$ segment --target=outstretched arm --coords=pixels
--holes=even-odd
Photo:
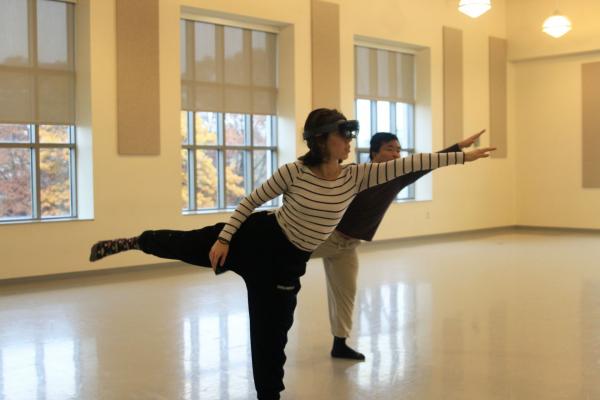
[[[475,161],[480,158],[484,158],[488,157],[490,152],[495,150],[495,148],[489,147],[471,151],[466,153],[460,152],[438,153],[422,153],[381,163],[372,163],[360,164],[356,166],[357,178],[359,186],[359,191],[390,181],[401,176],[420,171],[429,171],[441,167]]]
[[[393,183],[396,188],[399,191],[412,184],[427,174],[431,172],[431,170],[420,170],[422,171],[408,173],[398,178],[394,179]],[[439,153],[443,153],[458,152],[465,148],[467,148],[474,144],[474,142],[486,131],[483,130],[451,146],[436,152]]]

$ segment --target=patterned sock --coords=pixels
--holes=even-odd
[[[366,357],[362,354],[349,347],[345,342],[347,338],[334,337],[333,347],[331,351],[331,356],[335,358],[339,358],[355,360],[364,361]]]
[[[140,250],[138,239],[137,235],[136,237],[102,241],[98,242],[92,246],[89,259],[92,262],[99,260],[109,255],[115,254],[124,251],[135,249]]]

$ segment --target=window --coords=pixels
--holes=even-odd
[[[181,23],[181,46],[182,106],[181,116],[182,156],[182,199],[184,211],[213,210],[235,208],[242,199],[269,177],[277,166],[276,132],[277,128],[276,105],[277,96],[276,73],[276,37],[274,33],[183,19]],[[279,200],[275,200],[266,205],[275,206]]]
[[[33,220],[73,217],[77,216],[75,189],[76,176],[75,113],[74,27],[74,3],[46,0],[5,0],[0,3],[0,221]]]
[[[377,132],[390,132],[397,135],[402,149],[401,153],[403,157],[415,153],[415,128],[414,121],[415,110],[414,87],[414,55],[362,46],[355,46],[356,66],[356,87],[355,114],[360,123],[360,130],[357,140],[356,150],[358,162],[370,162],[369,151],[371,136]],[[397,200],[415,199],[415,188],[413,183],[398,194]]]

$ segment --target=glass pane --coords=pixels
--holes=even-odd
[[[40,149],[40,168],[41,212],[42,217],[59,216],[71,216],[71,188],[70,165],[70,149]]]
[[[66,3],[46,0],[37,0],[37,13],[38,19],[37,23],[38,35],[38,61],[40,65],[64,68],[70,67],[69,46],[69,40],[68,36],[69,26],[73,23],[68,19],[67,7],[72,7],[72,5]]]
[[[181,191],[182,207],[185,211],[189,209],[189,189],[188,184],[189,180],[188,167],[188,149],[182,149],[181,152]]]
[[[359,122],[360,126],[358,137],[358,147],[364,148],[368,148],[370,146],[371,130],[371,108],[369,100],[361,99],[357,99],[356,102],[357,114],[357,118]]]
[[[377,132],[390,132],[390,103],[386,101],[377,101]]]
[[[0,125],[0,142],[17,143],[24,143],[29,142],[29,131],[27,125],[1,124]]]
[[[276,87],[276,34],[257,31],[251,31],[252,45],[252,62],[253,86]]]
[[[209,208],[217,208],[218,190],[218,156],[216,150],[196,150],[197,176],[197,186],[196,201],[198,209]]]
[[[68,74],[39,74],[37,77],[37,88],[38,120],[48,123],[65,124],[63,123],[75,124],[75,100],[74,96],[75,88],[75,82],[74,75]]]
[[[391,96],[391,88],[392,82],[390,78],[391,71],[390,70],[390,64],[389,60],[391,53],[385,50],[376,50],[377,68],[377,95],[381,97],[388,98]]]
[[[410,187],[413,185],[409,185],[400,191],[396,199],[399,200],[405,200],[410,198]]]
[[[201,145],[217,145],[217,113],[209,112],[196,112],[195,122],[196,144]]]
[[[376,95],[374,87],[371,87],[371,68],[370,55],[373,50],[365,47],[357,46],[355,48],[355,62],[356,68],[355,72],[356,76],[356,85],[355,87],[357,96],[372,96]]]
[[[360,152],[359,155],[359,163],[366,163],[371,162],[369,155],[369,153],[364,152]]]
[[[401,148],[411,148],[413,147],[411,138],[410,134],[412,131],[410,114],[409,114],[411,106],[405,103],[396,103],[396,133],[400,141]]]
[[[195,80],[213,82],[217,81],[216,48],[216,29],[219,29],[214,24],[202,23],[197,22],[194,26],[195,42]]]
[[[29,61],[28,40],[29,42],[28,29],[28,2],[23,0],[3,0],[0,4],[0,64],[11,65],[27,65]]]
[[[39,125],[39,137],[40,143],[70,143],[69,126],[65,125]]]
[[[231,146],[241,146],[246,144],[245,119],[243,114],[225,114],[225,144]]]
[[[254,185],[253,189],[263,184],[272,174],[273,169],[272,162],[272,151],[268,150],[258,150],[254,151],[253,158],[253,175]],[[272,200],[265,204],[266,205],[270,206],[274,205],[273,200]]]
[[[187,78],[191,78],[188,76],[187,53],[187,38],[186,29],[188,22],[181,20],[180,23],[180,67],[181,75],[182,79]]]
[[[224,46],[225,68],[225,82],[235,84],[246,85],[250,85],[250,73],[251,69],[250,58],[250,40],[245,40],[247,36],[249,38],[249,31],[243,29],[225,26],[224,31]]]
[[[253,125],[253,146],[272,146],[272,133],[271,126],[272,117],[267,115],[252,115]]]
[[[226,195],[226,207],[236,207],[246,194],[244,177],[245,163],[244,151],[228,150],[226,153],[226,169],[225,173]]]
[[[188,144],[188,125],[187,121],[188,113],[187,111],[181,111],[180,114],[180,131],[182,142],[182,144]]]
[[[0,148],[0,218],[24,218],[31,217],[32,209],[31,166],[31,153],[29,149],[14,149]]]
[[[270,151],[264,150],[258,150],[253,152],[253,180],[254,184],[253,189],[263,184],[270,175],[268,175],[270,171],[270,159],[269,155]]]
[[[36,98],[35,91],[34,75],[25,69],[21,70],[13,70],[10,68],[0,68],[0,86],[1,90],[0,101],[0,120],[4,122],[20,123],[24,124],[32,121],[36,119],[34,107]]]

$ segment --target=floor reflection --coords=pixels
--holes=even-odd
[[[96,379],[93,366],[83,367],[83,353],[88,353],[87,359],[95,359],[90,353],[95,351],[95,345],[92,341],[86,345],[72,338],[44,338],[38,341],[28,341],[13,343],[3,343],[0,352],[0,398],[8,400],[33,399],[47,400],[78,399],[82,397],[80,391],[82,382],[84,382],[86,377],[82,376],[85,371],[91,375],[86,378],[92,381]]]
[[[392,283],[377,287],[371,287],[361,290],[357,298],[358,310],[358,323],[356,329],[358,335],[357,346],[360,350],[368,353],[370,358],[369,362],[358,364],[357,378],[357,385],[365,390],[398,381],[410,379],[408,375],[411,370],[407,365],[407,360],[413,357],[416,351],[415,334],[417,322],[414,318],[416,313],[417,295],[414,285],[409,285],[403,282]]]
[[[197,400],[206,398],[223,399],[246,399],[253,390],[252,374],[249,363],[251,359],[248,326],[248,315],[242,311],[237,313],[223,313],[211,316],[204,316],[200,314],[186,317],[183,324],[183,364],[185,376],[185,386],[184,395],[186,400]]]

